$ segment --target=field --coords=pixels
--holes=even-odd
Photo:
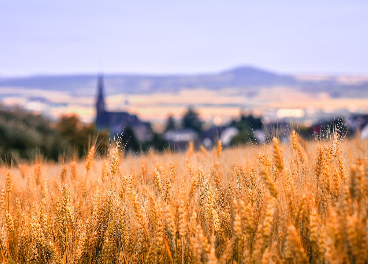
[[[271,263],[368,263],[368,167],[367,158],[368,142],[359,139],[341,140],[336,134],[326,141],[304,142],[293,131],[291,144],[280,144],[275,137],[271,144],[222,150],[221,143],[212,151],[202,148],[197,151],[191,146],[186,153],[174,153],[157,154],[152,152],[138,157],[121,155],[121,141],[113,145],[108,157],[97,157],[93,146],[86,161],[44,162],[40,159],[34,163],[0,167],[1,192],[0,263]]]

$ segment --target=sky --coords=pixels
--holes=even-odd
[[[19,76],[43,74],[71,74],[103,72],[108,73],[181,74],[216,72],[242,65],[250,65],[282,73],[303,74],[313,73],[328,74],[368,74],[368,1],[362,0],[310,0],[306,1],[284,0],[165,0],[136,0],[132,1],[114,0],[0,0],[0,76]]]

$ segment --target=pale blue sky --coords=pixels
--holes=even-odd
[[[185,73],[214,72],[240,65],[250,65],[285,73],[368,73],[368,1],[364,0],[277,0],[165,0],[137,0],[131,1],[113,0],[0,0],[0,76],[39,74],[94,73],[101,71],[108,73]]]

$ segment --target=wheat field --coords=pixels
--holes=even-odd
[[[335,134],[330,140],[305,142],[293,131],[290,144],[282,144],[274,137],[272,144],[222,150],[221,141],[214,150],[209,151],[202,147],[197,152],[191,144],[186,153],[170,153],[160,154],[152,152],[138,157],[121,155],[121,142],[117,141],[107,157],[97,157],[93,146],[86,160],[61,162],[55,164],[44,162],[40,159],[34,163],[8,167],[4,165],[0,168],[1,183],[0,263],[244,263],[368,263],[368,164],[367,160],[368,142],[360,139],[342,140]]]

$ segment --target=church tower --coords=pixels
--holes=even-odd
[[[103,77],[101,74],[98,78],[97,88],[98,88],[97,94],[96,107],[96,125],[97,127],[101,127],[103,125],[105,113],[106,112],[105,108],[104,91]]]

